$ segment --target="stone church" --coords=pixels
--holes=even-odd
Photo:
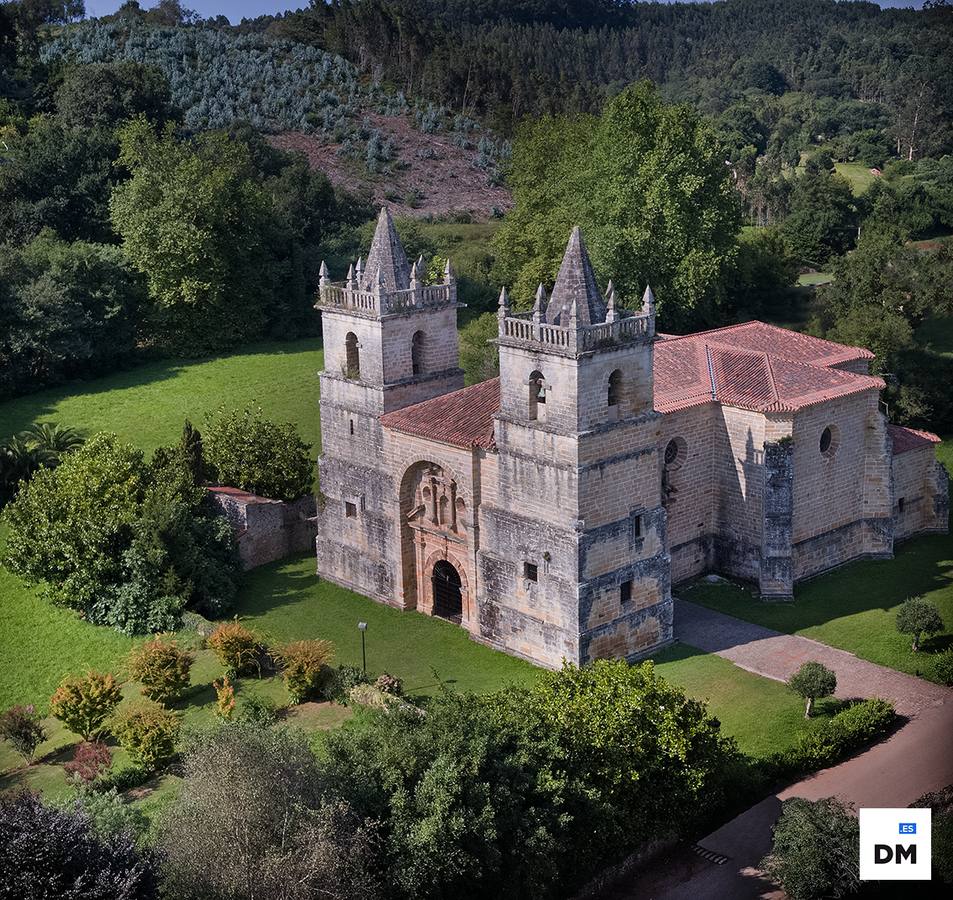
[[[648,287],[638,308],[628,308],[611,284],[600,291],[579,228],[573,230],[551,295],[540,285],[531,312],[515,312],[504,288],[498,301],[500,377],[465,388],[458,357],[456,280],[448,261],[441,284],[425,283],[423,259],[409,265],[387,210],[383,209],[365,262],[359,258],[343,282],[332,283],[322,264],[319,308],[323,318],[325,369],[320,375],[321,455],[317,568],[320,576],[385,603],[457,621],[474,639],[545,666],[609,657],[638,658],[673,640],[672,586],[709,571],[753,583],[765,599],[791,599],[795,582],[855,559],[891,557],[895,540],[948,527],[947,473],[935,459],[936,435],[888,424],[880,398],[883,381],[868,374],[872,353],[756,322],[683,336],[656,334],[654,297]]]

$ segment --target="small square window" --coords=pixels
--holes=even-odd
[[[357,509],[354,503],[349,501],[345,501],[345,516],[348,518],[355,518],[357,514]]]
[[[524,578],[529,581],[534,582],[538,582],[538,566],[532,563],[524,562],[523,570]]]
[[[620,600],[622,604],[626,604],[631,601],[632,591],[632,584],[631,580],[626,580],[620,586]]]

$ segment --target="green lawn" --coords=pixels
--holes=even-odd
[[[160,445],[177,441],[186,416],[201,429],[205,413],[213,412],[222,404],[234,409],[248,404],[260,405],[268,418],[295,423],[304,439],[315,444],[316,457],[320,441],[317,374],[323,366],[323,355],[319,339],[308,339],[292,342],[259,344],[220,358],[196,361],[178,360],[150,363],[125,372],[50,389],[0,404],[0,439],[17,432],[37,421],[54,421],[92,433],[106,429],[150,452]]]
[[[869,166],[856,162],[836,162],[835,171],[849,181],[854,195],[859,196],[866,192],[878,177],[872,174]]]
[[[817,707],[817,715],[810,721],[804,720],[804,702],[782,683],[753,674],[737,667],[725,659],[684,644],[679,644],[655,657],[657,669],[666,679],[683,688],[688,695],[707,703],[711,711],[722,723],[722,730],[736,739],[741,750],[757,758],[792,747],[796,737],[835,712],[839,704],[835,701],[822,701]]]
[[[763,603],[747,588],[726,582],[714,583],[700,581],[679,593],[686,599],[783,632],[800,634],[851,652],[862,658],[908,673],[932,677],[936,652],[953,644],[953,542],[949,536],[926,536],[897,545],[895,560],[857,562],[797,586],[793,603]],[[915,654],[910,651],[910,639],[897,633],[895,626],[896,611],[904,599],[919,594],[938,605],[946,625],[946,633],[924,642],[924,651]]]
[[[824,272],[811,272],[801,274],[798,278],[797,284],[800,286],[809,286],[811,287],[830,283],[833,279],[833,274]]]

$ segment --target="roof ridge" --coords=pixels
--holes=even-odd
[[[764,355],[768,376],[769,382],[773,397],[773,403],[780,403],[780,395],[778,390],[773,368],[772,361],[769,354],[765,352]]]
[[[717,385],[715,376],[711,350],[710,345],[706,342],[704,346],[707,364],[711,393],[711,400],[716,401],[718,397],[717,390]]]

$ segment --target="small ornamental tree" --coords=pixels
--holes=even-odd
[[[96,734],[121,700],[120,685],[112,674],[103,674],[91,671],[84,676],[68,676],[59,686],[50,701],[50,712],[70,730],[88,741]]]
[[[180,729],[180,719],[153,700],[141,700],[119,709],[111,723],[111,729],[123,749],[127,751],[133,762],[151,771],[174,755]]]
[[[919,651],[921,636],[934,634],[943,631],[944,625],[942,618],[936,605],[920,597],[913,597],[904,602],[897,613],[897,630],[902,634],[912,635],[912,651]]]
[[[839,898],[855,893],[859,888],[859,855],[858,820],[845,805],[832,797],[812,802],[801,798],[784,801],[781,815],[774,827],[772,854],[761,863],[772,879],[779,883],[792,900],[814,900],[818,898]]]
[[[213,686],[216,692],[217,704],[217,711],[220,718],[224,721],[230,721],[233,716],[236,704],[234,686],[226,674],[222,679],[213,681]]]
[[[40,717],[36,712],[33,705],[22,706],[15,705],[4,712],[0,717],[0,737],[8,742],[14,750],[24,758],[27,763],[31,762],[38,746],[45,740],[46,736]]]
[[[333,643],[322,640],[299,640],[285,645],[277,656],[282,666],[285,682],[293,704],[297,704],[318,694],[322,681],[329,682],[332,678],[327,666],[333,656]]]
[[[803,664],[789,680],[788,685],[793,691],[806,700],[805,718],[810,718],[813,707],[814,700],[832,695],[836,689],[836,674],[819,662],[808,662]]]
[[[64,769],[68,777],[87,784],[94,781],[104,772],[108,769],[111,763],[111,753],[109,749],[104,743],[96,741],[82,741],[75,749],[73,759],[64,765]]]
[[[128,660],[130,675],[142,684],[142,694],[150,699],[166,704],[181,697],[190,685],[190,669],[194,658],[191,654],[181,650],[176,642],[157,638],[146,642],[131,652]]]
[[[227,413],[220,409],[218,417],[208,424],[202,442],[205,461],[217,483],[239,488],[264,497],[287,501],[295,500],[311,492],[314,473],[314,467],[309,454],[312,445],[303,442],[292,423],[280,424],[264,419],[261,410],[246,409]]]
[[[234,676],[260,671],[260,660],[264,650],[261,642],[255,634],[236,619],[219,625],[208,638],[208,644],[215,653],[219,661],[225,669],[227,674]]]

